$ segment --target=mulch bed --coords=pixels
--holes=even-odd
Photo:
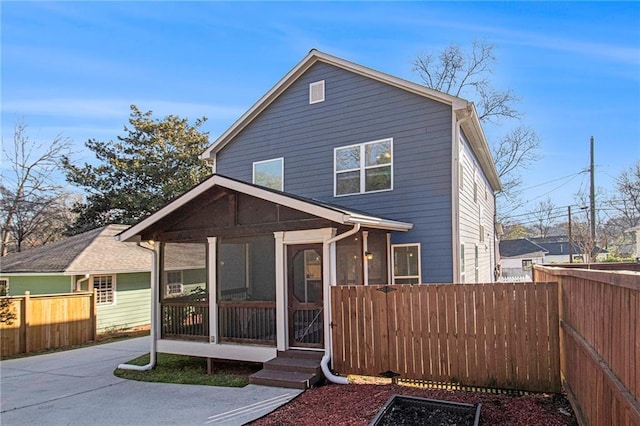
[[[474,404],[482,403],[480,423],[484,425],[515,425],[574,426],[578,424],[569,403],[564,396],[555,394],[534,394],[522,396],[515,396],[477,392],[420,388],[390,384],[381,385],[375,384],[355,384],[343,385],[329,384],[307,390],[291,402],[251,424],[253,426],[278,425],[303,425],[315,426],[320,423],[335,425],[368,425],[381,407],[392,395],[399,394]]]

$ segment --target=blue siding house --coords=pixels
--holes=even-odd
[[[200,155],[213,168],[213,176],[119,236],[120,241],[154,241],[155,253],[155,339],[160,351],[212,357],[264,361],[274,357],[277,350],[302,348],[331,353],[330,287],[337,285],[415,284],[492,281],[496,258],[494,225],[495,193],[502,188],[473,103],[318,51],[313,50]],[[188,262],[206,281],[197,289],[175,296],[171,289],[181,280],[169,268],[185,269],[181,262]]]

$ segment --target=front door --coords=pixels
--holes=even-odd
[[[287,245],[287,272],[289,347],[295,347],[324,348],[324,339],[323,330],[324,324],[323,297],[322,258],[323,244],[310,244],[306,245]]]

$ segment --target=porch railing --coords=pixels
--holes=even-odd
[[[248,343],[257,344],[272,345],[276,345],[276,306],[275,302],[267,301],[251,301],[227,300],[225,301],[218,301],[218,315],[220,341],[225,342]]]
[[[162,338],[173,338],[185,340],[198,340],[209,341],[209,314],[208,301],[177,300],[173,301],[169,300],[165,300],[161,302]]]

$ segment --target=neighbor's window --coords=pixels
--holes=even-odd
[[[253,183],[259,185],[276,190],[283,191],[284,189],[284,181],[283,177],[284,173],[284,158],[278,158],[263,161],[253,162]]]
[[[522,269],[525,270],[530,270],[532,269],[533,261],[530,259],[523,259],[522,262]]]
[[[420,244],[399,244],[397,245],[392,245],[393,267],[393,284],[418,284],[421,282],[420,259]]]
[[[393,139],[387,139],[343,147],[334,149],[334,162],[335,178],[334,187],[336,196],[391,190],[392,186],[392,151]]]
[[[0,279],[0,296],[8,296],[9,294],[9,283],[8,279]]]
[[[115,301],[115,280],[114,276],[110,275],[96,275],[98,276],[93,276],[92,285],[97,294],[97,305],[113,304]]]
[[[183,278],[182,271],[166,271],[166,297],[177,297],[183,295],[184,289],[183,282]]]

